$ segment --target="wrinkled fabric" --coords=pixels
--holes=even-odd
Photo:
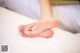
[[[80,33],[80,5],[61,5],[59,6],[54,6],[53,9],[54,14],[53,12],[54,19],[55,18],[60,22],[60,26],[59,27],[67,30],[74,33]]]
[[[80,5],[58,5],[60,6],[57,5],[52,7],[53,13],[53,17],[57,19],[59,22],[59,27],[74,33],[79,33],[80,31],[80,23],[79,25],[80,21]],[[4,3],[8,9],[12,10],[19,13],[32,18],[35,19],[40,19],[40,13],[41,13],[39,4],[38,0],[5,0]]]
[[[9,8],[9,9],[24,15],[35,19],[35,18],[38,19],[40,15],[40,9],[39,5],[38,0],[5,0],[4,2],[7,8]]]

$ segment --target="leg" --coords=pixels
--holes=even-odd
[[[7,10],[3,8],[0,8],[0,45],[7,44],[9,46],[9,50],[8,53],[40,53],[38,52],[43,53],[80,53],[80,42],[79,38],[80,40],[79,36],[75,36],[74,34],[64,31],[58,28],[54,29],[54,33],[55,33],[53,37],[48,39],[42,38],[31,38],[33,39],[28,38],[24,38],[19,35],[18,30],[18,26],[22,24],[28,24],[34,22],[32,21],[36,21],[29,18],[18,14],[11,11]]]
[[[10,12],[10,11],[4,9],[3,11],[0,12],[1,14],[4,14],[2,15],[3,17],[1,19],[2,20],[2,23],[1,24],[3,23],[3,22],[6,23],[7,25],[1,25],[1,28],[3,28],[3,26],[5,27],[6,26],[7,27],[7,29],[4,28],[3,31],[7,32],[7,31],[9,28],[16,28],[16,29],[14,29],[15,33],[17,28],[18,29],[19,25],[25,25],[26,24],[32,23],[33,22],[32,19],[30,19],[26,17],[26,18],[23,17],[23,18],[20,18],[20,17],[15,17],[15,15],[14,16],[12,14],[8,14],[6,15],[6,12]],[[47,38],[46,36],[49,35],[50,38],[52,36],[52,30],[47,30],[47,31],[45,31],[42,33],[40,35],[38,34],[38,37],[46,37]],[[11,33],[13,33],[12,29],[11,30],[9,30]],[[6,18],[3,15],[5,14],[6,15]],[[11,17],[8,16],[10,15]],[[26,33],[29,32],[27,31]],[[15,14],[14,12],[13,14]],[[9,20],[9,23],[8,20]],[[25,20],[23,21],[23,20]],[[16,21],[14,22],[14,21]],[[12,23],[10,24],[10,23]],[[13,26],[13,25],[15,25]],[[2,10],[2,9],[1,9]],[[5,12],[5,13],[4,13]],[[13,17],[14,17],[14,18]],[[9,19],[10,19],[10,20]],[[6,21],[5,21],[6,20]],[[5,21],[5,22],[4,21]],[[17,22],[17,23],[16,22]]]
[[[37,16],[37,18],[39,17],[37,15],[36,13],[37,13],[38,10],[38,15],[40,10],[39,10],[38,6],[39,7],[36,1],[34,2],[34,1],[30,1],[30,0],[17,0],[17,1],[16,0],[6,0],[6,1],[4,1],[4,2],[7,8],[11,9],[11,10],[15,11],[24,15],[25,14],[26,16],[33,17],[34,16],[34,18],[36,18],[36,16]],[[47,25],[47,23],[45,24],[45,23],[43,24],[43,23],[40,23],[38,24],[40,27],[37,27],[39,30],[36,30],[36,33],[37,31],[41,31],[39,33],[43,31],[43,28],[45,28],[46,29],[46,26],[45,25],[47,25],[47,28],[49,25]],[[36,8],[34,9],[35,6],[37,6]],[[32,3],[36,3],[36,5]],[[35,12],[33,12],[34,10]],[[44,25],[44,27],[42,25]],[[41,26],[43,27],[41,28]],[[42,25],[39,24],[42,24]],[[49,30],[52,31],[52,30]],[[16,5],[17,4],[17,5]],[[32,7],[33,6],[33,7]],[[36,27],[35,28],[36,28]],[[42,30],[41,29],[42,29]],[[20,30],[21,31],[21,30]],[[52,32],[51,32],[52,33]]]

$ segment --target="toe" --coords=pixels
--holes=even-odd
[[[24,28],[24,25],[20,25],[18,28],[21,30],[25,29]]]
[[[31,30],[32,26],[32,24],[29,24],[25,25],[25,30]]]

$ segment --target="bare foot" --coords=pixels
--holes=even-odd
[[[32,30],[34,34],[38,34],[42,32],[43,31],[48,30],[46,29],[50,30],[51,28],[55,28],[57,25],[57,21],[55,20],[40,20],[42,21],[35,22],[32,28]]]
[[[22,25],[19,27],[19,31],[21,35],[21,36],[26,37],[32,38],[37,37],[41,37],[48,38],[53,36],[53,31],[50,29],[43,30],[42,32],[35,34],[32,29],[33,26],[34,28],[35,24],[29,24],[27,25]]]
[[[20,34],[24,37],[42,37],[47,38],[52,37],[53,33],[54,32],[50,29],[56,27],[57,25],[57,24],[56,20],[52,19],[53,20],[42,20],[31,24],[25,25],[20,26],[19,29]]]

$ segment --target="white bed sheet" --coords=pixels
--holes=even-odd
[[[16,13],[5,9],[0,7],[0,48],[2,44],[3,45],[8,45],[8,51],[6,52],[5,53],[80,53],[80,36],[77,36],[69,32],[62,30],[58,28],[53,29],[54,31],[54,36],[51,38],[47,39],[38,37],[39,38],[24,38],[21,36],[20,35],[18,31],[18,26],[22,24],[28,24],[33,22],[37,20],[33,20],[29,18]],[[0,49],[0,53],[4,53],[4,52],[1,51],[1,47]]]

